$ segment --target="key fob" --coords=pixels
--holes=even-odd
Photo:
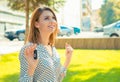
[[[34,59],[37,59],[37,50],[35,48],[34,53]]]

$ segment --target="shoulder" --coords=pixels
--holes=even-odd
[[[60,57],[58,52],[56,48],[56,47],[53,46],[53,53],[55,56],[55,57],[59,59]]]
[[[56,47],[54,46],[52,46],[52,49],[56,51]]]
[[[57,50],[55,46],[52,47],[53,51],[53,52],[57,53]]]

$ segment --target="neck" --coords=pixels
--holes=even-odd
[[[46,47],[48,45],[49,41],[49,36],[43,35],[41,33],[41,44],[45,45]]]

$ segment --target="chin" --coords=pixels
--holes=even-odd
[[[52,33],[56,30],[54,29],[50,29],[49,32]]]

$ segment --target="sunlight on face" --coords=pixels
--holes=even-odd
[[[40,15],[38,23],[39,27],[40,33],[49,34],[53,33],[55,31],[57,24],[55,17],[52,12],[51,12],[47,10],[44,10],[46,11],[42,11],[44,12]]]

